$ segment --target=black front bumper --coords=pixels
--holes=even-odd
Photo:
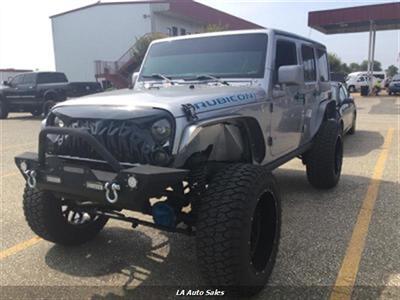
[[[114,209],[128,209],[148,213],[149,205],[148,198],[161,196],[165,189],[183,181],[189,171],[185,170],[145,165],[125,167],[118,162],[109,151],[92,136],[86,132],[77,129],[67,128],[46,127],[39,134],[39,154],[28,152],[15,156],[15,161],[23,176],[28,179],[30,173],[35,170],[35,188],[52,192],[57,195],[82,203],[86,203],[104,207],[110,207]],[[83,159],[50,155],[46,155],[46,139],[49,134],[73,135],[90,145],[103,160],[99,161],[90,161]],[[107,189],[110,195],[114,196],[113,191],[109,189],[114,184],[118,185],[117,201],[111,203],[106,196]],[[137,183],[134,188],[127,183],[132,176]],[[21,165],[26,165],[26,170],[21,169]]]

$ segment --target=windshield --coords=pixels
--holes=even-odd
[[[400,81],[400,75],[395,75],[392,80],[393,81]]]
[[[167,77],[175,79],[179,78],[186,79],[195,78],[206,75],[210,76],[226,78],[264,78],[267,41],[267,34],[243,34],[239,35],[219,36],[178,40],[158,43],[151,46],[141,72],[141,79],[150,80],[154,80],[154,74],[162,74]]]

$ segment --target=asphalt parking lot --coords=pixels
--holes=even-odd
[[[355,97],[358,108],[357,131],[355,135],[346,137],[342,178],[337,188],[329,191],[319,191],[312,188],[307,182],[304,168],[299,160],[291,161],[274,172],[281,188],[283,216],[281,242],[277,262],[268,286],[256,299],[292,294],[297,298],[336,299],[346,299],[351,291],[353,298],[366,299],[371,298],[400,299],[400,201],[399,164],[400,98],[383,96],[367,98]],[[196,268],[194,240],[190,237],[162,232],[141,226],[134,230],[127,224],[111,220],[96,239],[82,246],[74,248],[61,247],[39,239],[31,232],[24,220],[22,209],[22,196],[24,181],[13,164],[13,156],[25,151],[36,151],[40,121],[27,114],[11,114],[9,119],[0,121],[1,159],[1,210],[0,281],[2,298],[97,299],[120,299],[127,297],[134,299],[173,298],[177,288],[193,288],[205,285]],[[346,286],[355,287],[346,292]]]

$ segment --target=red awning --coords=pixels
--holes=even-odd
[[[369,31],[371,22],[373,22],[376,30],[393,30],[400,29],[400,2],[391,3],[345,8],[309,12],[308,26],[326,34],[360,32]]]

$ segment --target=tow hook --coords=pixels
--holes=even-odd
[[[118,191],[120,191],[120,185],[116,183],[112,183],[106,182],[108,183],[105,183],[104,187],[106,191],[106,198],[109,203],[116,203],[118,200]]]
[[[27,182],[28,186],[32,189],[36,188],[37,181],[36,178],[36,171],[34,170],[27,170],[23,173],[25,173],[27,177]]]

